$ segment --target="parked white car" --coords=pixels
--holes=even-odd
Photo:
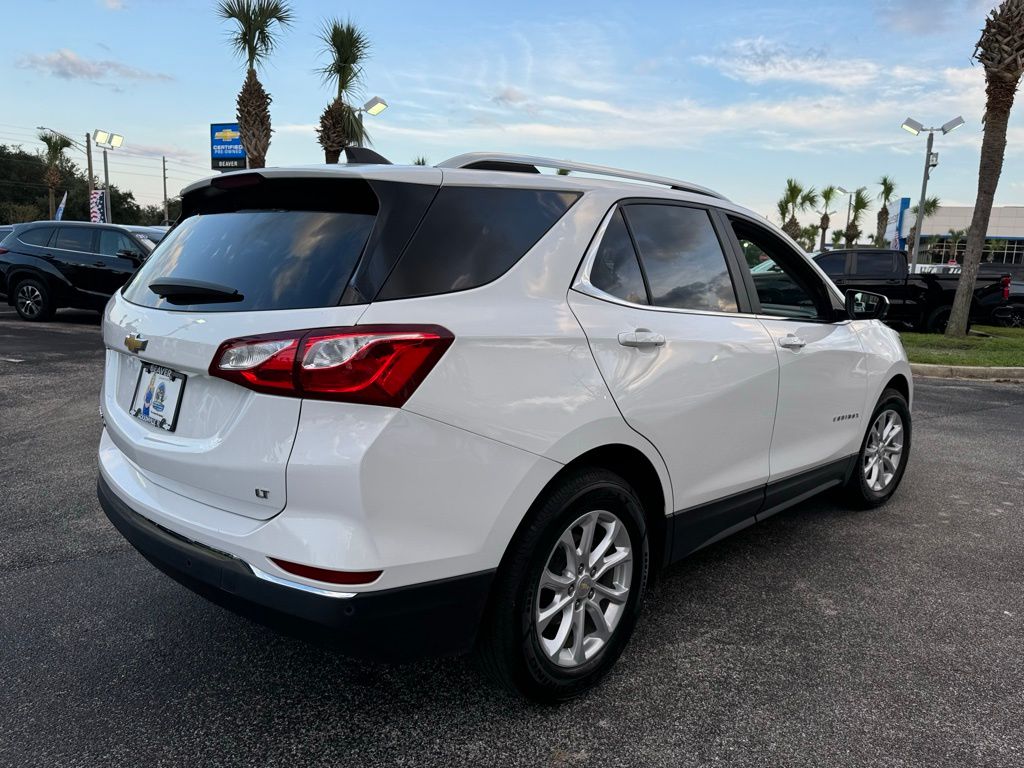
[[[520,156],[468,154],[432,168],[366,164],[243,171],[196,183],[184,191],[182,219],[106,309],[99,498],[112,523],[157,567],[219,603],[291,631],[328,627],[347,652],[389,658],[478,650],[486,668],[501,682],[536,700],[566,700],[594,685],[616,661],[634,628],[651,571],[833,486],[858,506],[881,505],[897,490],[911,445],[912,376],[898,335],[880,322],[886,300],[869,293],[844,296],[794,243],[758,215],[690,183],[582,164]],[[538,167],[563,168],[626,180],[535,173]],[[762,254],[776,266],[768,272],[751,274]]]

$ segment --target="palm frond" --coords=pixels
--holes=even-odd
[[[278,28],[289,27],[295,19],[294,14],[287,0],[221,0],[217,8],[217,14],[223,21],[233,21],[237,27],[229,34],[230,44],[238,55],[246,61],[248,69],[253,69],[263,62],[275,48],[278,42]]]
[[[880,189],[877,199],[882,203],[883,207],[887,207],[889,203],[892,199],[897,186],[894,180],[889,175],[883,175],[878,182]]]
[[[325,22],[318,36],[324,45],[320,52],[328,57],[328,63],[319,70],[326,82],[335,84],[338,98],[350,96],[358,90],[365,60],[368,58],[371,47],[368,36],[350,21],[342,22],[336,19]]]
[[[61,135],[47,131],[41,131],[37,137],[46,146],[46,162],[48,166],[55,167],[59,162],[64,151],[72,146],[71,142],[65,137]]]

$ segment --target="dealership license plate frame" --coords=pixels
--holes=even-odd
[[[129,411],[135,418],[162,431],[173,433],[176,428],[185,386],[188,376],[172,369],[152,363],[141,361],[139,374]],[[154,400],[156,392],[162,385],[165,393],[158,404],[171,411],[171,419],[167,419],[164,413],[152,414],[152,402],[147,409],[145,401],[146,392],[143,388],[143,379],[148,376],[152,377],[146,388],[147,390],[152,384],[154,391]],[[169,388],[174,399],[169,402],[167,394]],[[167,384],[173,385],[168,388]]]

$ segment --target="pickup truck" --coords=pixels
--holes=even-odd
[[[960,278],[958,274],[936,272],[910,273],[906,252],[886,249],[852,249],[821,252],[812,257],[841,290],[855,289],[883,294],[890,300],[887,322],[908,324],[919,331],[942,332],[945,328]],[[975,287],[970,320],[975,323],[1004,324],[1005,306],[1024,304],[1024,296],[1014,295],[1021,292],[1020,283],[1013,283],[1009,275],[995,276],[979,275]]]

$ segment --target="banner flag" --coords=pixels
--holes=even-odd
[[[60,221],[62,217],[65,207],[67,200],[67,191],[65,191],[62,199],[56,211],[55,220]]]
[[[105,213],[106,209],[105,190],[94,190],[90,196],[90,221],[94,223],[106,223]]]

